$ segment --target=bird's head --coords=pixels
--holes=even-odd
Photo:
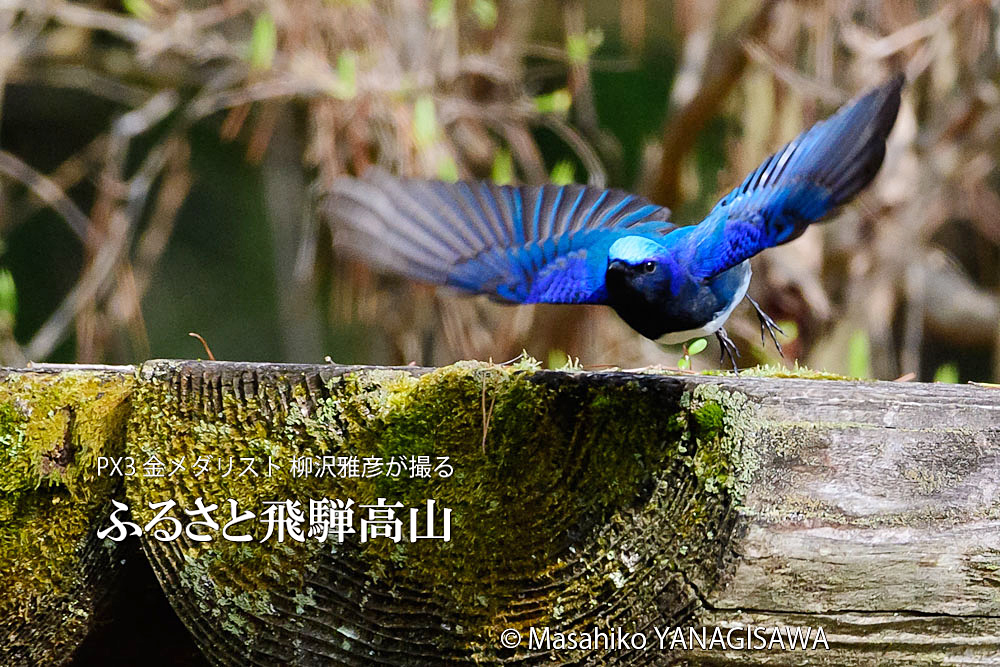
[[[625,236],[615,241],[609,249],[606,276],[606,283],[609,293],[616,296],[641,295],[648,301],[654,301],[657,296],[670,289],[671,275],[668,263],[668,253],[665,247],[653,240],[643,236]]]

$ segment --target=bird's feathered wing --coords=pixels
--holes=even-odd
[[[430,283],[452,286],[468,292],[488,294],[501,300],[520,303],[604,303],[607,297],[604,285],[608,248],[616,239],[631,233],[658,237],[675,228],[668,221],[669,211],[628,193],[579,185],[499,186],[483,182],[456,182],[396,179],[380,169],[373,169],[362,179],[341,179],[335,183],[326,207],[334,222],[334,244],[376,267]]]
[[[886,139],[893,126],[899,107],[903,75],[898,76],[841,108],[837,113],[807,130],[766,160],[737,187],[723,198],[703,221],[693,228],[683,228],[683,233],[672,235],[675,257],[696,278],[709,278],[737,265],[767,248],[785,243],[799,236],[810,223],[817,221],[851,198],[874,178],[884,158]]]

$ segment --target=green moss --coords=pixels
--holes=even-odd
[[[176,518],[201,498],[221,525],[229,521],[229,499],[260,516],[267,501],[299,500],[308,526],[308,499],[354,499],[357,529],[364,506],[382,498],[401,503],[404,527],[411,507],[422,508],[428,498],[452,510],[451,542],[368,540],[350,534],[343,544],[265,540],[259,520],[239,525],[234,532],[252,534],[252,543],[178,541],[165,546],[145,536],[167,592],[187,622],[208,622],[239,643],[294,641],[287,618],[326,623],[331,609],[326,590],[332,586],[363,614],[369,599],[407,599],[419,590],[431,606],[461,620],[462,627],[433,640],[486,661],[494,660],[500,630],[526,624],[579,623],[612,599],[649,614],[667,604],[686,609],[694,587],[714,581],[733,508],[759,464],[753,445],[758,426],[745,396],[705,383],[685,392],[682,382],[666,378],[539,371],[527,360],[513,367],[464,362],[419,376],[403,370],[367,370],[329,379],[319,389],[314,376],[278,370],[245,383],[240,371],[187,370],[174,362],[146,365],[138,380],[84,373],[9,376],[0,392],[0,509],[3,513],[0,572],[10,592],[3,609],[23,613],[25,603],[79,587],[80,546],[93,536],[115,482],[95,475],[96,456],[127,454],[141,474],[153,456],[166,467],[160,477],[140,475],[126,479],[125,493],[137,524],[153,519],[148,503],[174,499]],[[293,477],[288,468],[293,456],[373,459],[447,457],[452,476]],[[339,620],[341,641],[366,642],[366,628],[354,628],[350,613]],[[86,627],[89,601],[82,612],[66,611],[65,623]],[[529,615],[516,611],[525,594],[538,596]],[[247,457],[255,457],[257,475],[240,475]],[[268,456],[280,469],[267,476]],[[209,456],[205,473],[193,469]]]
[[[860,380],[860,378],[853,378],[822,370],[815,370],[799,365],[797,360],[792,368],[781,365],[764,364],[740,370],[739,377],[790,378],[824,380]],[[732,372],[723,369],[702,371],[701,375],[718,376],[733,376]]]
[[[117,480],[107,476],[97,477],[97,457],[114,455],[122,450],[128,396],[133,380],[130,376],[79,371],[56,374],[11,373],[0,381],[0,618],[30,617],[52,613],[54,607],[74,605],[58,635],[66,640],[83,632],[89,620],[90,599],[86,601],[88,573],[84,547],[95,540],[93,533]],[[54,632],[54,628],[41,628],[41,634]]]
[[[471,636],[482,638],[519,621],[499,615],[528,581],[544,582],[564,577],[566,568],[584,568],[566,582],[546,613],[555,619],[568,604],[590,604],[615,590],[654,605],[653,594],[629,579],[638,557],[620,549],[632,537],[640,515],[650,531],[659,531],[636,550],[667,561],[661,565],[677,573],[701,557],[700,546],[720,526],[731,498],[744,486],[754,462],[733,437],[748,427],[740,396],[702,386],[683,398],[680,385],[655,378],[610,381],[592,374],[536,373],[528,363],[514,368],[466,361],[419,376],[403,371],[363,371],[329,380],[320,396],[298,376],[266,378],[250,397],[230,390],[230,381],[183,395],[168,372],[143,371],[147,381],[137,386],[128,445],[139,466],[153,455],[165,463],[202,457],[273,459],[282,469],[272,477],[182,473],[173,477],[136,477],[127,481],[128,499],[139,523],[153,518],[147,503],[171,499],[189,508],[197,497],[219,505],[218,522],[228,516],[228,498],[259,515],[266,501],[299,500],[305,512],[310,498],[354,499],[357,525],[364,506],[382,498],[401,503],[405,526],[409,507],[423,508],[427,498],[453,510],[450,542],[373,540],[361,545],[359,535],[350,535],[342,546],[327,542],[179,543],[181,557],[172,556],[183,596],[237,637],[252,643],[258,630],[247,618],[283,613],[276,595],[293,598],[296,613],[308,615],[315,603],[308,586],[320,563],[345,557],[382,591],[427,591],[445,608],[460,610]],[[454,474],[448,477],[293,478],[287,468],[292,456],[376,458],[447,457]],[[687,488],[692,495],[679,511],[670,495]],[[675,514],[664,533],[662,513]],[[253,529],[255,541],[264,536],[260,523]],[[673,546],[660,552],[661,540]],[[484,657],[494,649],[483,644]]]
[[[713,440],[719,437],[722,433],[724,426],[724,413],[723,409],[719,403],[710,400],[703,403],[692,411],[696,428],[695,434],[698,439],[705,440]]]
[[[707,593],[721,575],[717,569],[730,542],[727,532],[732,530],[731,509],[741,500],[751,477],[759,466],[759,456],[747,440],[761,428],[745,396],[709,385],[700,385],[680,398],[674,418],[679,426],[679,441],[654,468],[652,493],[618,509],[603,522],[599,531],[580,541],[579,552],[552,564],[549,572],[558,580],[560,567],[584,571],[561,583],[547,620],[532,619],[527,625],[548,625],[568,631],[564,618],[567,614],[579,618],[582,610],[598,609],[602,599],[614,599],[629,611],[623,615],[641,625],[642,619],[655,619],[659,622],[682,622],[699,589]],[[618,624],[602,613],[576,621],[575,628],[610,627]],[[518,626],[515,619],[498,619],[491,635],[496,640],[506,623]],[[586,657],[560,653],[559,660],[582,659]]]
[[[760,454],[754,446],[761,430],[752,407],[744,394],[709,384],[698,384],[691,394],[688,403],[691,417],[687,431],[688,437],[696,443],[694,455],[691,460],[697,475],[708,491],[717,491],[725,489],[733,502],[741,501],[745,490],[761,463]]]
[[[329,396],[312,407],[293,391],[290,406],[269,420],[240,418],[254,412],[255,404],[225,397],[223,411],[216,414],[182,412],[176,395],[155,383],[139,388],[129,443],[139,465],[155,455],[160,461],[194,460],[208,452],[221,458],[270,457],[285,469],[271,478],[209,475],[197,480],[189,473],[173,478],[136,478],[129,481],[129,497],[140,522],[153,517],[147,503],[170,499],[189,507],[198,496],[221,505],[230,497],[256,512],[268,500],[323,498],[352,498],[358,505],[374,503],[380,496],[408,507],[423,507],[427,498],[454,509],[451,542],[399,543],[382,540],[366,544],[374,576],[381,576],[389,565],[420,562],[425,576],[445,583],[460,603],[474,606],[481,597],[496,598],[503,573],[534,566],[554,548],[552,533],[583,522],[594,522],[613,508],[629,502],[660,459],[674,446],[680,434],[679,423],[640,398],[645,390],[633,382],[612,393],[583,387],[567,393],[531,381],[529,372],[477,363],[461,363],[417,378],[405,372],[362,372],[329,382]],[[455,472],[451,477],[291,478],[286,462],[300,455],[380,458],[428,456],[433,464],[444,455]],[[280,550],[281,569],[271,570],[277,547],[268,541],[241,561],[241,582],[253,582],[265,571],[261,586],[287,582],[289,573],[308,570],[310,544]],[[231,549],[222,541],[194,558],[232,566]],[[583,468],[589,474],[568,486],[567,471]],[[552,529],[538,526],[539,517],[557,522]]]

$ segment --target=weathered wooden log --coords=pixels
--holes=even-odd
[[[132,373],[119,369],[56,369],[46,372],[0,371],[0,664],[44,664],[64,662],[91,628],[95,603],[104,593],[113,571],[116,544],[102,544],[96,537],[97,524],[105,515],[113,490],[120,480],[95,477],[93,467],[98,456],[122,455]]]
[[[151,361],[134,374],[119,373],[128,419],[124,450],[138,469],[159,460],[161,475],[129,475],[116,499],[129,505],[146,553],[172,605],[210,661],[221,664],[600,664],[737,663],[812,664],[986,664],[1000,660],[1000,390],[967,386],[615,373],[570,373],[466,363],[438,370]],[[320,539],[282,523],[283,541],[265,534],[282,501],[298,501],[306,531],[309,500],[354,500],[354,533]],[[380,497],[399,504],[403,533],[399,542],[363,532],[360,521]],[[358,457],[358,474],[293,476],[289,467],[304,457]],[[410,507],[422,522],[428,498],[436,501],[438,534],[450,508],[450,541],[409,538]],[[199,502],[216,508],[217,527],[182,525],[178,539],[161,541],[173,523],[148,524],[173,500],[170,514],[188,524]],[[3,615],[1,636],[30,636],[38,621]],[[231,535],[250,534],[252,542],[229,542],[220,532],[236,513],[250,510],[256,519],[230,526]],[[390,461],[416,463],[428,456],[430,476],[387,470]],[[791,649],[786,625],[810,633],[809,650]],[[26,655],[0,647],[1,661],[29,663]],[[108,528],[109,507],[89,517]],[[49,645],[69,646],[79,635],[69,633]],[[364,460],[384,466],[365,477]],[[9,526],[34,526],[28,513]],[[0,525],[0,544],[9,543],[7,523]],[[6,410],[18,400],[5,393],[0,405]],[[239,474],[252,457],[257,474]],[[120,446],[112,428],[106,452]]]

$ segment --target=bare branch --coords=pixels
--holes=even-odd
[[[31,191],[34,195],[47,204],[62,217],[70,228],[81,240],[86,241],[90,232],[91,226],[90,219],[76,205],[54,181],[39,172],[9,152],[0,149],[0,171],[8,177],[21,183]]]
[[[587,141],[572,127],[562,118],[554,114],[544,114],[539,117],[539,122],[550,129],[567,143],[581,160],[588,173],[588,184],[597,187],[606,187],[607,179],[604,167],[599,157]]]

